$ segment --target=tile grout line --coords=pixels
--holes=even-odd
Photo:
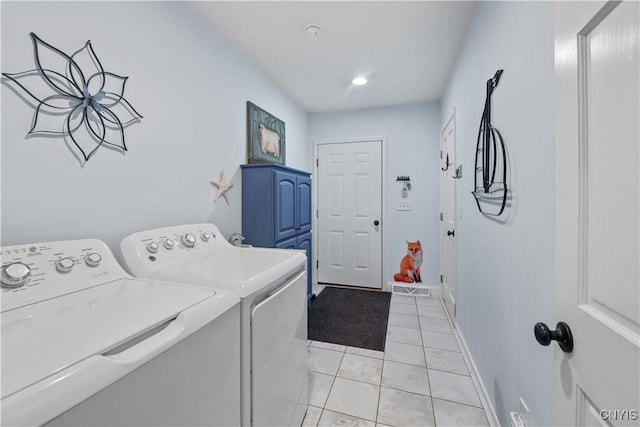
[[[333,375],[333,379],[326,398],[323,404],[323,413],[326,408],[326,404],[328,403],[328,400],[336,380],[338,371],[339,371],[341,365],[344,358],[344,354],[346,353],[346,349],[345,348],[345,352],[342,352],[343,354],[335,374]]]
[[[446,320],[451,328],[450,319],[442,319],[435,317],[425,316],[421,316],[418,309],[417,298],[413,297],[413,303],[416,310],[416,314],[398,313],[394,313],[403,316],[416,316],[418,320],[418,327],[414,328],[401,325],[391,325],[388,317],[387,326],[387,335],[384,340],[401,344],[422,347],[422,352],[425,362],[425,366],[415,365],[408,363],[393,361],[387,359],[386,351],[382,351],[382,359],[368,355],[353,353],[348,352],[350,346],[344,346],[344,350],[339,350],[312,345],[317,341],[310,341],[308,347],[342,353],[341,359],[328,391],[327,397],[323,404],[322,408],[315,407],[320,409],[320,415],[316,424],[319,425],[320,420],[326,411],[337,413],[346,416],[371,422],[372,420],[367,419],[337,411],[333,411],[327,408],[328,401],[337,379],[339,378],[370,385],[377,385],[367,382],[354,379],[340,377],[339,372],[347,354],[377,360],[381,360],[382,364],[380,380],[378,387],[376,411],[374,423],[378,424],[380,415],[381,395],[386,362],[390,362],[425,369],[427,376],[427,384],[429,392],[429,396],[418,393],[390,387],[388,388],[421,397],[428,397],[431,404],[431,414],[436,425],[434,399],[461,405],[472,408],[485,410],[483,407],[442,398],[436,398],[432,396],[432,389],[430,384],[429,369],[436,371],[457,375],[463,377],[471,376],[439,369],[430,368],[427,359],[427,349],[432,349],[452,353],[461,353],[461,351],[433,347],[426,344],[423,332],[427,332],[452,336],[455,340],[455,334],[439,331],[424,330],[420,318],[439,320]],[[420,341],[421,345],[388,339],[388,334],[389,326],[419,331],[420,337]],[[327,375],[326,373],[310,370],[310,372]],[[429,307],[438,307],[436,306],[426,305]],[[411,306],[411,303],[404,305]]]
[[[418,322],[420,329],[420,335],[423,345],[423,353],[425,360],[425,367],[427,375],[427,383],[429,390],[429,401],[431,405],[431,413],[433,420],[434,426],[437,426],[437,423],[435,413],[435,409],[433,399],[433,393],[430,382],[429,370],[429,366],[425,349],[424,340],[422,333],[423,332],[421,323],[420,322],[420,313],[418,310]],[[417,306],[417,300],[416,303]]]
[[[448,402],[453,404],[465,406],[471,408],[480,409],[484,411],[484,408],[481,406],[477,406],[467,403],[460,402],[440,397],[432,397],[432,399],[435,399]]]
[[[384,373],[384,364],[385,366],[384,351],[383,354],[382,366],[381,370],[380,383],[378,391],[378,398],[376,408],[376,417],[375,423],[377,427],[380,408],[380,401],[381,397],[382,385]],[[386,342],[385,344],[385,349],[386,347]]]

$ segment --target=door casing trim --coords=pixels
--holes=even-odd
[[[388,277],[388,268],[387,264],[388,254],[388,250],[386,242],[387,236],[387,229],[386,224],[388,204],[387,203],[387,136],[375,136],[373,137],[342,138],[313,140],[313,173],[312,194],[313,199],[312,214],[312,230],[316,230],[312,233],[312,243],[313,247],[312,262],[312,266],[315,270],[315,274],[312,274],[312,285],[318,285],[316,264],[318,260],[317,217],[315,213],[318,207],[318,197],[317,186],[319,149],[319,145],[352,143],[372,141],[381,141],[381,174],[382,184],[381,207],[381,252],[382,274],[380,288],[383,291],[392,291],[386,283],[385,277]]]
[[[456,108],[454,104],[451,114],[442,128],[439,139],[440,150],[442,150],[442,139],[450,125],[453,127],[454,139],[455,160],[452,166],[456,169],[460,163],[457,144],[456,113]],[[453,252],[456,281],[456,292],[454,306],[454,313],[455,313],[458,300],[458,263],[459,265],[457,236],[453,244],[454,245]],[[444,275],[446,272],[444,256],[444,236],[442,232],[442,218],[439,225],[439,231],[440,239],[439,243],[440,253],[440,274]],[[457,180],[454,180],[453,189],[453,215],[455,223],[455,230],[458,234],[458,195]],[[440,204],[439,208],[441,215],[444,211],[444,204],[443,195],[444,187],[442,177],[439,183],[440,200]],[[444,303],[445,294],[444,283],[441,281],[441,298]],[[458,316],[454,314],[454,321]],[[446,312],[446,304],[445,309]]]

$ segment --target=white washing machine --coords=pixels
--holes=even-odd
[[[240,421],[240,384],[239,299],[230,292],[130,277],[119,265],[103,241],[91,239],[22,245],[1,248],[2,265],[1,276],[1,380],[0,423],[7,426],[34,425],[97,426],[151,426],[238,425]]]
[[[170,227],[135,233],[125,238],[120,244],[127,268],[134,276],[175,281],[203,286],[221,288],[235,293],[241,298],[241,397],[242,426],[299,426],[304,418],[308,401],[307,378],[307,336],[306,257],[302,251],[259,248],[242,248],[229,244],[214,224],[196,224]]]

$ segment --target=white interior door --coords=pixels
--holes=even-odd
[[[451,320],[455,319],[456,309],[457,272],[456,229],[456,184],[455,173],[456,163],[455,140],[455,113],[449,120],[441,134],[441,177],[440,181],[441,217],[440,227],[441,235],[441,269],[442,297]]]
[[[318,144],[317,192],[318,196],[317,231],[318,251],[318,283],[349,285],[381,289],[382,282],[382,140],[370,141]]]
[[[550,328],[554,330],[556,321],[565,321],[572,330],[574,349],[569,355],[553,344],[555,355],[555,400],[554,424],[559,425],[638,425],[640,364],[639,225],[639,90],[639,5],[638,1],[608,2],[555,2],[555,46],[557,166],[557,319],[548,319]]]

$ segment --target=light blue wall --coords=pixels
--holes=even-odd
[[[434,283],[439,282],[439,157],[440,103],[422,103],[388,107],[363,109],[330,113],[315,113],[309,115],[309,127],[310,139],[315,142],[342,138],[346,139],[383,136],[387,138],[387,199],[384,204],[386,208],[386,224],[388,255],[387,264],[389,276],[384,281],[392,280],[393,274],[399,271],[400,260],[407,252],[406,241],[420,240],[424,251],[424,263],[421,269],[423,282]],[[396,211],[396,202],[401,199],[402,185],[396,181],[396,176],[410,176],[412,187],[408,199],[413,207],[411,211]]]
[[[212,221],[227,235],[241,230],[241,189],[239,165],[246,162],[246,100],[251,101],[286,122],[287,164],[310,171],[312,152],[308,139],[308,115],[256,67],[223,40],[183,2],[8,2],[2,1],[2,72],[18,72],[34,68],[33,52],[29,32],[33,31],[44,40],[68,53],[80,48],[89,38],[105,70],[130,77],[124,95],[145,118],[125,131],[129,150],[125,155],[109,149],[99,149],[91,160],[82,167],[60,138],[26,138],[34,111],[3,84],[2,93],[2,245],[32,242],[95,237],[105,240],[116,252],[121,238],[133,231],[176,224]],[[222,169],[235,186],[229,193],[230,207],[223,200],[213,203],[215,190],[210,181],[217,181]]]
[[[553,350],[536,344],[532,326],[539,321],[555,324],[555,270],[555,192],[553,7],[551,2],[479,2],[462,51],[442,102],[442,119],[456,109],[457,148],[465,172],[458,188],[458,198],[462,205],[462,218],[458,220],[458,324],[501,422],[509,425],[508,411],[517,410],[518,397],[523,397],[531,409],[530,425],[551,425]],[[505,71],[493,97],[492,123],[503,133],[511,158],[513,196],[516,202],[505,225],[486,219],[478,212],[472,195],[475,142],[485,96],[485,83],[498,69]]]

